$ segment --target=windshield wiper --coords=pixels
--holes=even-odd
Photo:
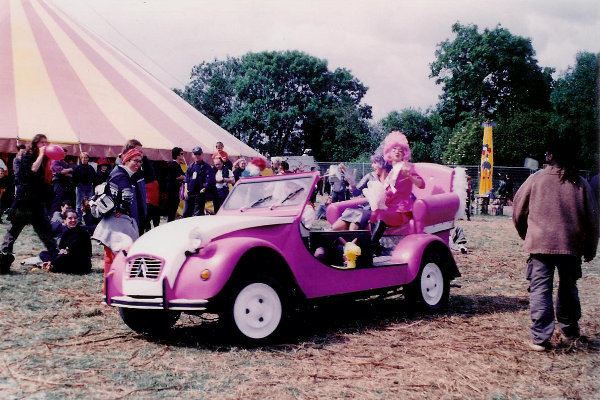
[[[263,203],[267,200],[273,197],[270,195],[265,197],[264,197],[257,200],[250,205],[241,209],[241,211],[243,211],[247,209],[252,208],[259,205]]]
[[[305,188],[301,187],[288,194],[284,199],[280,201],[276,206],[281,205],[293,197]],[[271,211],[276,205],[274,205],[270,207]]]

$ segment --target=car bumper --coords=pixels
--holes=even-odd
[[[122,293],[110,293],[109,276],[106,276],[105,281],[106,292],[102,302],[109,306],[126,308],[149,309],[161,309],[177,311],[206,311],[210,300],[204,299],[191,299],[177,298],[173,297],[173,290],[169,286],[165,278],[162,280],[162,296],[128,296]]]

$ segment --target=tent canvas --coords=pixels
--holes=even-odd
[[[170,160],[172,147],[178,146],[189,152],[194,146],[200,145],[206,153],[213,153],[216,141],[222,141],[230,157],[257,157],[259,153],[240,141],[199,112],[127,57],[73,20],[51,1],[41,0],[0,0],[0,152],[15,153],[17,141],[30,141],[37,133],[44,133],[51,142],[64,145],[72,155],[86,150],[93,157],[115,157],[128,139],[137,139],[143,144],[145,153],[153,160]]]

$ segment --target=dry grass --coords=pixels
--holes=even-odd
[[[600,295],[600,261],[584,265],[584,277],[579,283],[583,310],[582,331],[592,339],[584,348],[571,348],[554,340],[557,348],[542,354],[528,351],[523,342],[528,338],[529,316],[524,268],[526,257],[509,218],[476,216],[472,222],[461,221],[468,239],[469,254],[454,254],[463,276],[456,281],[461,287],[452,289],[448,311],[438,315],[415,314],[399,296],[356,301],[334,300],[304,313],[298,322],[293,341],[284,345],[252,349],[233,348],[221,336],[215,322],[185,315],[176,326],[170,338],[158,341],[149,340],[128,330],[121,322],[115,309],[100,306],[101,272],[99,247],[93,273],[83,277],[32,272],[15,262],[13,275],[0,277],[0,398],[89,398],[106,399],[157,398],[238,399],[259,398],[292,399],[349,398],[366,399],[531,399],[600,399]],[[20,259],[34,254],[32,249],[40,249],[40,244],[28,227],[16,250]]]

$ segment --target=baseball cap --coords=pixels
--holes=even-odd
[[[192,153],[195,155],[202,155],[203,153],[202,148],[199,146],[197,146],[192,149]]]

